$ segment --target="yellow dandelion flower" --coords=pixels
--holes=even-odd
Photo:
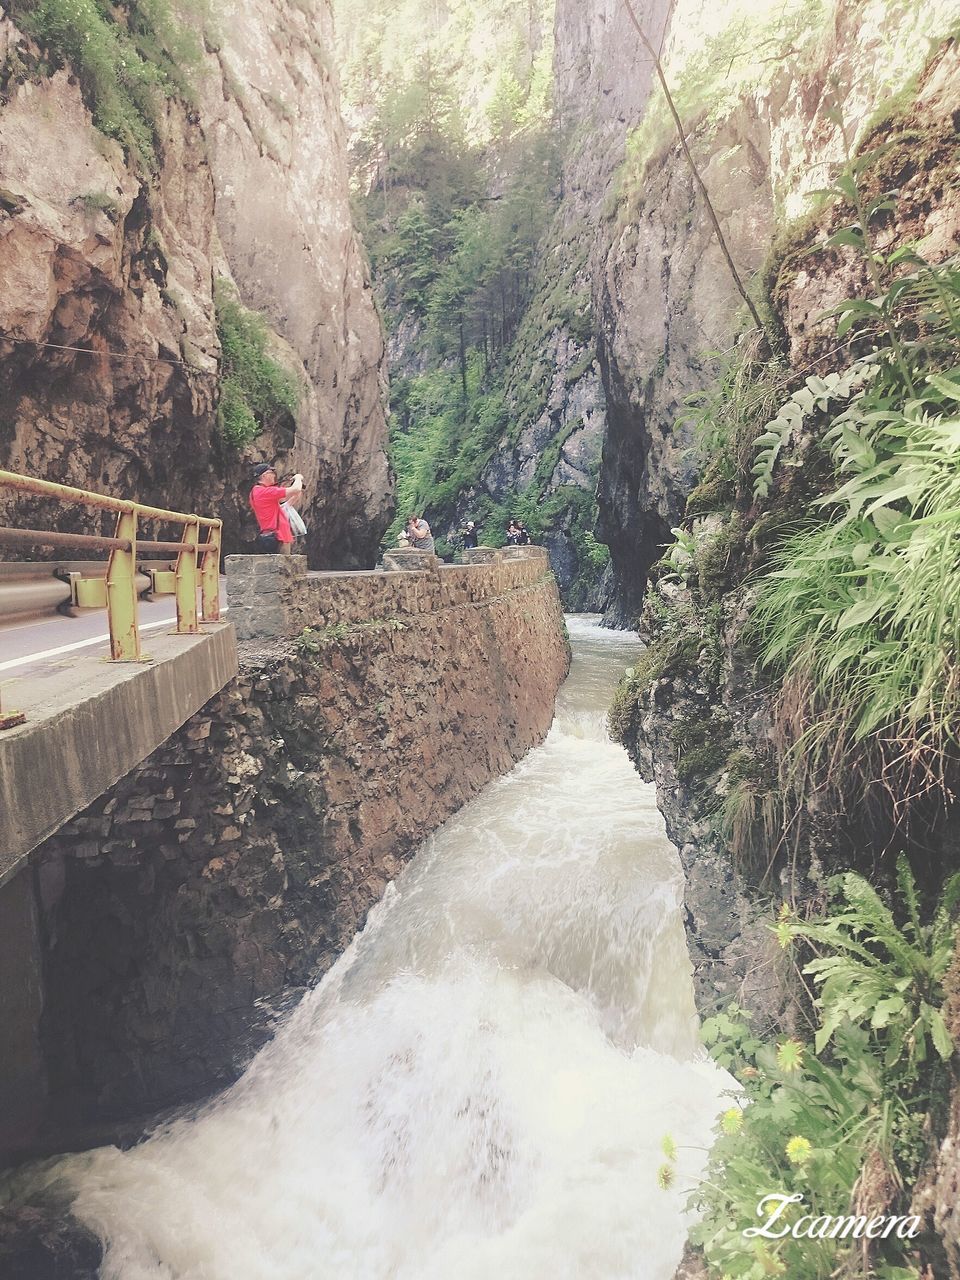
[[[808,1139],[802,1136],[794,1136],[788,1140],[785,1150],[788,1159],[793,1165],[802,1166],[810,1159],[813,1150],[812,1145]]]
[[[731,1136],[740,1132],[743,1125],[743,1115],[741,1111],[738,1107],[732,1107],[725,1111],[722,1116],[720,1122],[723,1133]]]
[[[675,1179],[675,1171],[671,1165],[667,1164],[662,1164],[659,1168],[657,1174],[657,1182],[660,1189],[666,1191],[672,1186]]]
[[[780,1069],[786,1073],[793,1073],[801,1070],[804,1063],[804,1045],[796,1039],[788,1039],[779,1045],[777,1051],[777,1062]]]
[[[671,1135],[667,1134],[663,1137],[661,1144],[661,1148],[664,1155],[669,1161],[675,1161],[677,1157],[677,1148],[674,1140]]]

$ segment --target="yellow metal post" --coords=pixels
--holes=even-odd
[[[177,558],[176,576],[177,634],[197,634],[199,630],[197,607],[197,591],[198,587],[197,562],[199,551],[199,523],[194,520],[184,526],[182,549]]]
[[[107,606],[110,638],[111,658],[116,661],[141,661],[139,630],[137,624],[136,557],[137,520],[136,509],[132,507],[128,510],[120,513],[118,517],[116,537],[129,542],[130,548],[127,552],[116,548],[111,552],[107,573]]]
[[[219,576],[221,548],[221,526],[219,522],[207,529],[207,537],[202,549],[201,572],[201,586],[202,618],[203,622],[217,622],[220,618]]]
[[[155,573],[154,589],[174,591],[177,601],[177,632],[195,635],[199,630],[196,590],[201,589],[203,622],[220,621],[219,579],[222,523],[219,519],[170,511],[6,471],[0,470],[0,489],[49,497],[119,514],[115,538],[29,529],[0,527],[0,546],[78,547],[111,551],[105,585],[112,660],[139,661],[141,656],[137,619],[136,561],[138,552],[178,556],[175,574]],[[179,543],[137,538],[137,519],[183,524],[185,533]],[[86,579],[70,574],[74,602],[87,607],[100,603],[103,580]],[[200,546],[200,528],[207,530],[206,541]],[[159,583],[164,576],[174,580],[168,585]]]

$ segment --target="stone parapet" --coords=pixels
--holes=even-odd
[[[468,604],[479,605],[546,578],[550,572],[547,552],[543,547],[479,548],[464,554],[471,557],[464,565],[445,565],[430,553],[405,550],[387,553],[382,571],[334,573],[307,573],[304,557],[266,556],[232,556],[225,559],[231,616],[240,640],[272,640],[298,637],[306,627],[317,630],[332,626],[348,626],[427,613]]]
[[[382,565],[383,569],[389,571],[434,570],[440,563],[435,553],[408,548],[399,548],[384,553]]]
[[[307,574],[306,556],[260,555],[235,555],[227,557],[225,562],[230,616],[236,630],[238,640],[259,638],[274,639],[295,634],[297,601],[302,594]]]

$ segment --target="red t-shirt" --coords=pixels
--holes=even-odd
[[[286,486],[266,486],[257,484],[251,491],[249,500],[261,532],[276,531],[279,543],[292,543],[294,540],[286,514],[279,506],[286,496]]]

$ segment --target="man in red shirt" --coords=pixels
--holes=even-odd
[[[250,504],[258,523],[261,535],[274,533],[277,543],[276,552],[290,555],[294,539],[288,519],[280,504],[287,499],[303,491],[303,476],[299,472],[294,476],[292,485],[288,487],[277,485],[276,469],[269,464],[260,464],[253,469],[254,485],[250,493]]]

